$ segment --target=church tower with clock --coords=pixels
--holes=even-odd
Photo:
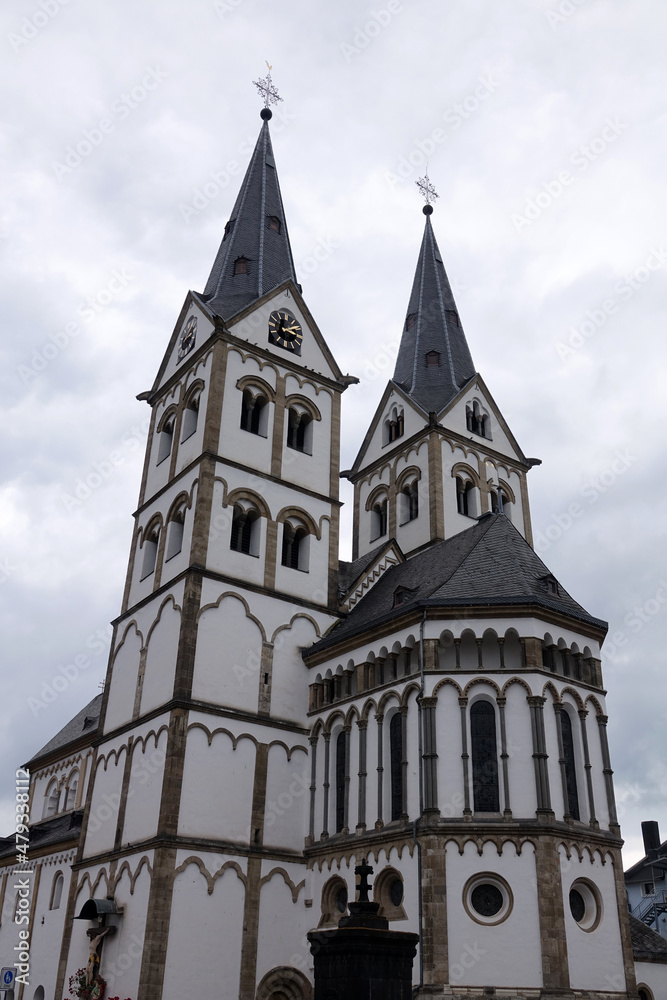
[[[474,365],[431,223],[433,191],[427,179],[424,233],[396,366],[347,478],[354,486],[353,562],[339,562],[340,413],[342,392],[357,379],[342,373],[306,304],[296,275],[269,129],[273,89],[268,75],[260,134],[203,293],[189,292],[151,390],[141,394],[152,414],[122,607],[114,629],[105,693],[31,760],[33,839],[40,847],[34,905],[50,891],[49,924],[35,926],[34,975],[60,1000],[69,976],[89,958],[84,920],[93,915],[97,965],[110,993],[139,1000],[175,1000],[195,994],[234,1000],[311,1000],[313,964],[306,933],[335,926],[355,894],[355,868],[366,858],[374,868],[373,896],[393,928],[420,934],[413,981],[420,997],[524,996],[629,1000],[637,992],[608,745],[600,648],[607,628],[572,598],[533,551],[526,476],[537,460],[526,457]],[[0,852],[0,891],[6,892],[9,856]],[[78,760],[77,783],[65,773]],[[47,872],[68,856],[69,868]],[[98,939],[99,924],[115,929]]]

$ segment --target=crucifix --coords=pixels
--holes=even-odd
[[[368,876],[374,872],[373,868],[367,864],[367,859],[364,858],[361,865],[355,867],[355,875],[359,875],[360,879],[358,887],[359,897],[358,902],[365,903],[369,902],[368,896],[370,889],[368,881]]]

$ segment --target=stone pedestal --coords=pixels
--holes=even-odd
[[[419,934],[391,931],[387,919],[378,916],[379,904],[370,902],[356,902],[349,905],[350,916],[341,918],[338,929],[309,932],[308,938],[314,959],[314,1000],[412,1000],[412,968]]]

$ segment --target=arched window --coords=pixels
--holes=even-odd
[[[252,506],[245,508],[239,504],[234,504],[230,548],[235,551],[254,556],[259,556],[260,531],[259,512]]]
[[[181,503],[172,514],[168,524],[165,554],[165,561],[167,561],[176,555],[181,552],[182,546],[184,527],[185,513],[186,510],[185,503]]]
[[[433,350],[426,352],[425,356],[426,366],[429,367],[438,367],[440,364],[440,352]]]
[[[470,432],[482,437],[489,439],[491,438],[489,428],[490,426],[488,414],[483,412],[478,401],[474,400],[473,402],[466,405],[466,427]]]
[[[404,524],[417,518],[419,513],[418,479],[404,485],[398,497],[399,503],[399,523]]]
[[[312,454],[312,429],[313,419],[311,415],[308,411],[295,407],[288,408],[287,433],[287,446],[302,453]]]
[[[335,825],[336,832],[341,832],[345,825],[345,801],[346,783],[347,757],[347,735],[342,729],[337,736],[336,745],[335,795],[336,822]]]
[[[560,713],[563,753],[567,793],[567,810],[570,816],[576,820],[580,819],[576,772],[576,766],[572,723],[569,713],[563,708]]]
[[[383,445],[393,442],[403,436],[404,432],[404,411],[402,407],[393,406],[388,417],[384,420],[383,435]]]
[[[160,464],[171,454],[173,439],[175,417],[172,415],[167,418],[163,424],[159,434],[158,452],[156,464]]]
[[[187,402],[183,413],[181,442],[185,441],[195,433],[198,423],[198,417],[201,391],[197,391],[191,396]]]
[[[44,811],[43,814],[44,818],[50,817],[54,815],[58,812],[59,798],[59,791],[57,783],[54,780],[47,789],[45,797]]]
[[[388,501],[386,497],[377,501],[371,508],[371,531],[370,540],[372,541],[383,536],[387,533],[388,517]]]
[[[268,400],[262,393],[254,395],[250,388],[243,389],[241,420],[240,424],[241,428],[251,433],[266,437],[267,433],[268,413]]]
[[[456,480],[457,506],[458,513],[472,517],[476,517],[476,505],[475,488],[474,483],[457,475]]]
[[[64,807],[65,811],[74,809],[75,807],[79,778],[79,771],[73,771],[68,780]]]
[[[156,563],[158,549],[159,535],[159,527],[157,525],[148,529],[143,540],[143,548],[144,552],[140,580],[142,580],[149,576],[154,572]]]
[[[243,256],[241,256],[234,261],[233,274],[236,275],[246,274],[249,273],[249,259]]]
[[[391,799],[391,820],[398,820],[406,812],[403,793],[403,737],[402,716],[400,712],[396,712],[391,718],[389,727],[390,745],[390,777]]]
[[[64,878],[63,874],[59,872],[54,877],[52,889],[50,909],[53,910],[58,909],[60,906],[64,884]]]
[[[300,524],[293,524],[286,520],[283,525],[282,554],[281,565],[308,572],[308,551],[310,535],[308,529]]]
[[[268,229],[280,233],[281,231],[281,221],[279,217],[275,216],[266,216],[266,224]]]
[[[478,701],[472,705],[470,712],[474,808],[476,812],[499,812],[499,800],[498,773],[495,712],[493,706],[487,701]]]

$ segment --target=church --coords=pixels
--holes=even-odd
[[[0,956],[5,1000],[62,1000],[76,971],[87,968],[120,1000],[177,1000],[195,995],[228,1000],[311,1000],[313,967],[307,932],[335,927],[355,897],[355,869],[365,858],[373,868],[372,895],[391,928],[420,935],[412,982],[417,996],[585,998],[665,1000],[667,950],[639,964],[627,904],[607,729],[601,649],[607,626],[579,605],[533,550],[527,476],[538,460],[526,457],[473,361],[432,224],[434,192],[425,178],[424,230],[395,367],[350,470],[340,471],[340,397],[358,379],[342,373],[334,357],[336,331],[320,332],[296,275],[270,132],[272,88],[268,77],[260,133],[204,290],[187,293],[151,390],[141,394],[152,414],[122,604],[115,621],[105,689],[29,761],[30,862],[21,864],[13,834],[0,842]],[[354,486],[352,562],[339,561],[340,476]],[[16,960],[19,926],[26,930],[21,961]]]

